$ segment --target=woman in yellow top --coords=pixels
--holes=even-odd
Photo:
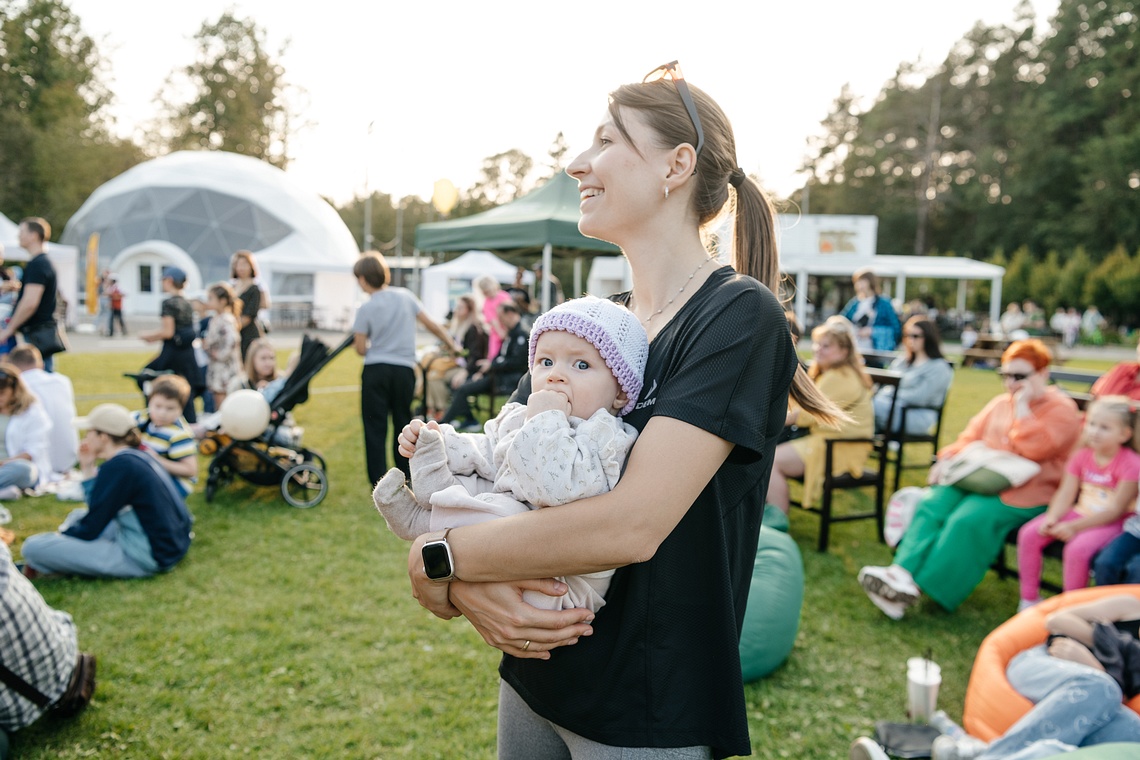
[[[808,373],[822,393],[849,416],[850,420],[836,428],[819,425],[812,415],[791,402],[786,423],[811,430],[807,436],[780,444],[775,451],[773,469],[767,493],[767,501],[787,513],[789,508],[788,478],[804,477],[803,504],[812,504],[823,482],[827,439],[841,437],[871,437],[874,432],[871,380],[864,370],[862,357],[855,343],[853,327],[843,316],[833,316],[812,330],[813,362]],[[853,443],[836,446],[833,453],[833,474],[861,474],[871,448],[869,443]]]

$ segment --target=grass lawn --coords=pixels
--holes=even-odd
[[[344,388],[359,382],[360,359],[346,351],[313,381],[314,394],[294,412],[310,446],[328,459],[330,494],[315,510],[287,507],[276,489],[233,483],[208,504],[200,493],[190,497],[197,535],[188,557],[170,574],[139,582],[44,579],[36,583],[51,605],[71,613],[79,627],[81,647],[99,656],[99,685],[89,710],[70,722],[47,718],[13,736],[13,755],[24,760],[97,757],[152,758],[494,758],[498,657],[463,620],[440,622],[419,607],[407,592],[405,543],[389,534],[371,503],[363,459],[358,394]],[[795,512],[791,529],[804,555],[807,590],[797,643],[788,663],[765,680],[745,687],[755,757],[846,758],[849,741],[872,730],[875,719],[905,720],[905,659],[930,650],[944,672],[940,704],[958,719],[973,654],[986,633],[1016,610],[1017,585],[990,574],[970,599],[952,616],[927,602],[901,622],[891,622],[868,602],[854,579],[860,565],[888,563],[890,551],[876,541],[871,521],[835,525],[829,554],[814,551],[818,522],[812,515]],[[140,407],[141,397],[121,374],[144,364],[144,354],[62,355],[58,367],[74,380],[81,414],[104,400]],[[1002,387],[993,372],[964,369],[955,377],[944,435],[947,441]],[[54,528],[75,505],[46,497],[9,503],[18,538]],[[923,474],[913,470],[903,479],[917,485]],[[1086,362],[1084,366],[1105,370],[1111,362]]]

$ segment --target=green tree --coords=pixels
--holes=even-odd
[[[1020,302],[1028,298],[1034,297],[1029,284],[1031,275],[1035,267],[1035,261],[1027,247],[1022,247],[1016,251],[1007,265],[1002,286],[1002,298],[1005,303],[1016,301]]]
[[[230,151],[262,159],[282,169],[289,163],[288,145],[294,117],[288,102],[283,68],[277,61],[284,49],[275,55],[268,51],[264,31],[250,19],[241,19],[228,10],[214,23],[205,22],[195,36],[198,46],[197,59],[168,80],[166,91],[159,96],[166,113],[161,120],[159,142],[171,150],[190,148]],[[178,99],[182,90],[189,93],[189,99]]]
[[[1050,315],[1061,302],[1058,290],[1062,270],[1057,252],[1051,251],[1044,260],[1035,264],[1029,271],[1028,296],[1045,310]]]
[[[1060,305],[1067,307],[1083,307],[1086,303],[1084,290],[1095,265],[1083,247],[1078,247],[1067,259],[1060,273],[1056,292]]]
[[[534,165],[533,159],[521,150],[512,149],[486,158],[482,162],[479,178],[470,190],[464,195],[477,205],[488,208],[507,203],[523,195],[533,187],[534,183],[530,176]]]
[[[567,155],[569,151],[569,146],[564,136],[563,132],[559,131],[548,151],[548,161],[543,179],[548,179],[566,170],[569,160]]]
[[[0,207],[13,216],[40,215],[50,220],[57,235],[74,212],[99,185],[137,163],[143,157],[137,147],[108,133],[106,111],[112,96],[100,78],[102,62],[94,42],[83,32],[79,18],[60,0],[30,0],[0,5],[0,166]]]

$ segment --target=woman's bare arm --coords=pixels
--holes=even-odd
[[[1093,623],[1099,622],[1108,623],[1124,620],[1140,619],[1140,599],[1133,596],[1121,594],[1103,598],[1093,602],[1075,606],[1053,613],[1046,618],[1046,626],[1049,632],[1070,637],[1089,647],[1093,647]]]
[[[658,416],[651,419],[632,450],[626,472],[612,492],[570,504],[451,530],[449,535],[457,577],[468,582],[514,581],[601,571],[651,559],[662,541],[669,535],[727,457],[733,445],[704,430],[672,418]],[[419,552],[427,536],[413,542],[409,556],[409,570],[415,595],[428,610],[446,618],[458,613],[448,598],[447,584],[434,584],[424,576]]]

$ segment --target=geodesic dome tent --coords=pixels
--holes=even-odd
[[[140,164],[98,188],[71,219],[60,240],[81,249],[80,271],[86,271],[86,247],[92,233],[98,233],[98,269],[115,272],[125,292],[124,312],[156,314],[161,300],[161,271],[164,266],[175,265],[187,271],[187,291],[200,291],[215,281],[230,280],[229,261],[235,250],[252,250],[260,268],[260,280],[275,306],[306,303],[312,307],[314,321],[323,326],[339,326],[349,317],[359,292],[350,270],[360,254],[354,240],[335,210],[318,196],[295,182],[284,172],[258,159],[220,151],[181,151]]]

